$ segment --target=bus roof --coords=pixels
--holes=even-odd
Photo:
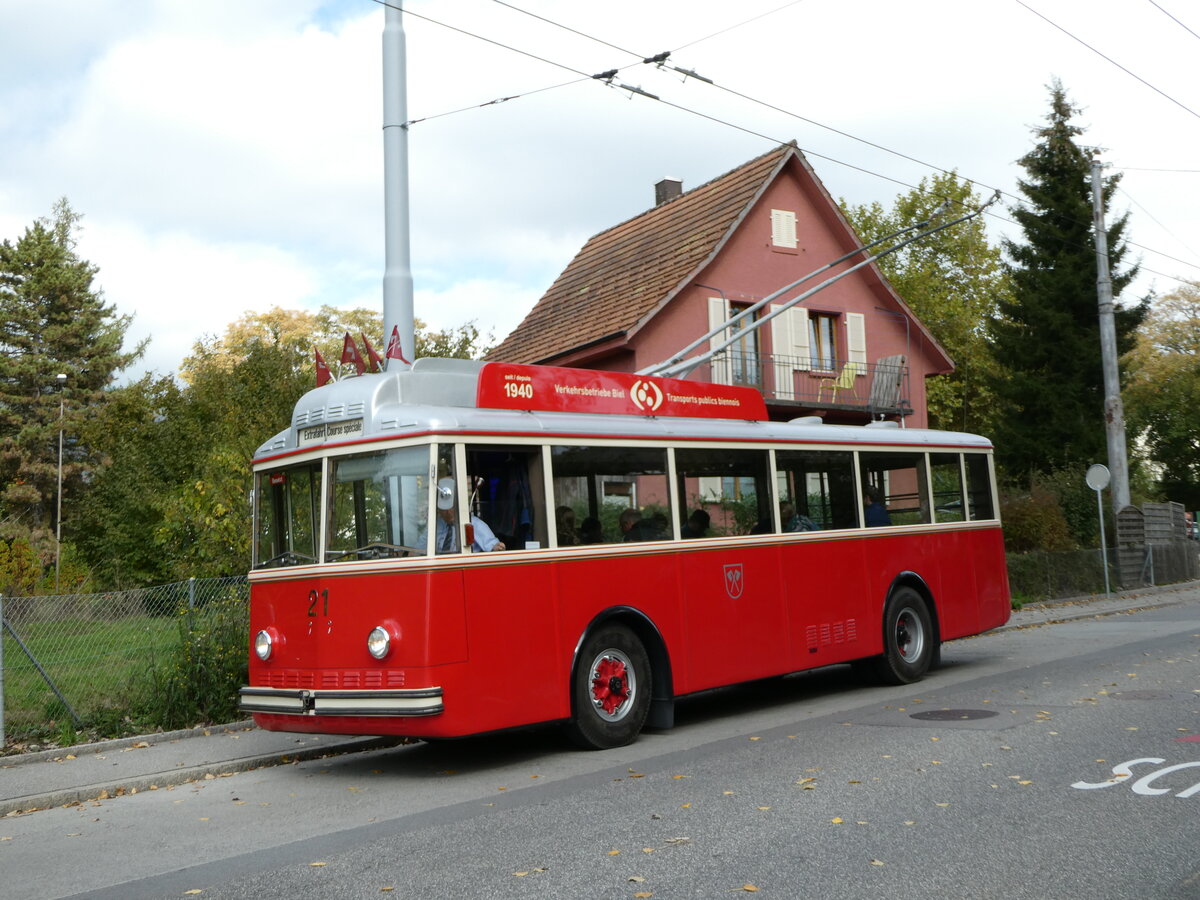
[[[827,425],[812,417],[785,422],[768,422],[762,395],[755,389],[613,372],[424,357],[408,369],[346,378],[309,391],[295,405],[291,426],[260,446],[254,456],[256,462],[326,447],[427,434],[483,434],[499,436],[585,436],[604,438],[873,444],[991,449],[989,440],[975,435],[919,429],[904,429],[882,422],[866,426]]]

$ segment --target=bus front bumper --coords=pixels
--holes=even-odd
[[[395,690],[295,690],[260,687],[243,687],[239,692],[239,707],[242,712],[293,715],[318,716],[428,716],[440,714],[444,710],[441,687]]]

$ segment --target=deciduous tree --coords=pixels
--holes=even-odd
[[[977,217],[921,239],[878,261],[878,265],[903,299],[948,352],[957,366],[952,374],[927,380],[929,421],[932,427],[989,433],[995,412],[994,398],[989,388],[994,361],[987,344],[986,324],[995,314],[998,302],[1011,293],[998,248],[989,243],[983,218]],[[951,218],[983,203],[969,183],[951,172],[922,180],[917,189],[899,196],[889,211],[879,203],[845,208],[847,217],[864,243],[925,220],[947,200]]]
[[[1126,356],[1129,378],[1123,393],[1131,434],[1137,435],[1156,475],[1159,489],[1165,498],[1182,502],[1191,510],[1200,509],[1200,395],[1200,280],[1185,283],[1155,303],[1140,330],[1135,348]]]

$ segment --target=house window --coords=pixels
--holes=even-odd
[[[809,325],[809,341],[812,366],[817,369],[831,370],[835,369],[837,362],[836,339],[835,341],[837,316],[810,312],[808,319]]]
[[[757,313],[738,322],[734,327],[740,330],[738,338],[728,349],[733,384],[760,387],[762,383],[761,364],[759,350],[758,328],[753,328],[753,322],[757,317]],[[746,307],[734,305],[731,309],[733,316],[739,313]]]
[[[796,212],[788,210],[771,209],[771,242],[773,247],[789,249],[797,249]]]

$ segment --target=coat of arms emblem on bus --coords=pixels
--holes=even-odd
[[[729,564],[724,566],[724,575],[725,589],[728,596],[732,599],[736,600],[742,595],[744,586],[743,567],[741,563]]]
[[[656,383],[638,380],[630,389],[630,396],[632,401],[640,410],[656,411],[663,402],[663,392]]]

